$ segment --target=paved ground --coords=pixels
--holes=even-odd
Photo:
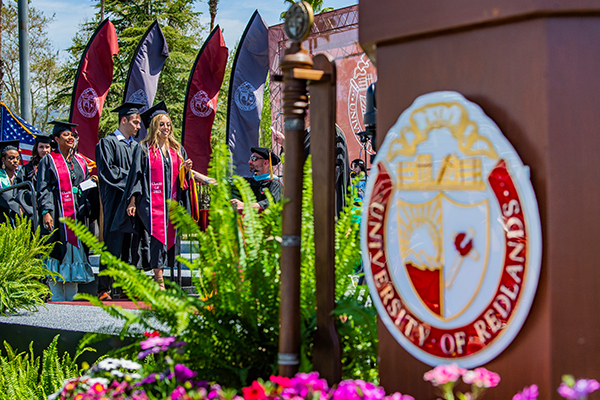
[[[99,307],[89,306],[89,303],[84,304],[70,304],[66,302],[62,303],[46,303],[46,307],[38,307],[38,312],[32,312],[24,311],[18,314],[12,314],[7,317],[0,316],[0,323],[5,324],[22,325],[45,328],[79,332],[92,332],[112,334],[118,334],[123,326],[123,321],[115,318],[111,316]],[[123,308],[135,308],[131,302],[122,302],[116,301],[112,303],[123,306]],[[140,326],[132,326],[132,329],[143,331]],[[129,310],[135,313],[136,310]]]

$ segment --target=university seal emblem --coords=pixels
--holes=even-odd
[[[254,93],[256,89],[253,86],[250,82],[246,81],[240,85],[235,92],[234,97],[235,102],[238,107],[243,111],[250,111],[256,108],[256,97]]]
[[[516,336],[527,316],[536,291],[541,263],[542,236],[537,202],[529,177],[529,171],[497,126],[479,107],[456,92],[437,92],[421,96],[402,114],[378,151],[368,182],[361,227],[362,255],[366,278],[380,317],[397,341],[416,358],[431,365],[454,362],[466,368],[482,365],[500,354]]]
[[[206,92],[202,90],[200,90],[193,96],[190,103],[190,107],[193,114],[199,117],[208,117],[212,113],[213,109],[211,100]]]
[[[84,117],[89,118],[93,118],[97,114],[98,108],[98,103],[99,99],[97,94],[93,88],[90,87],[84,90],[83,90],[79,97],[77,102],[77,106],[79,111]]]

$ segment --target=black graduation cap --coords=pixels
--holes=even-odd
[[[168,110],[166,105],[164,101],[162,101],[155,105],[146,111],[141,114],[141,118],[147,130],[148,129],[153,118],[161,114],[168,114]]]
[[[18,150],[19,150],[19,140],[9,140],[7,141],[0,141],[0,155],[2,154],[7,147],[11,146]]]
[[[36,135],[35,140],[36,143],[46,143],[50,144],[53,143],[52,136],[51,134],[43,133],[45,132],[41,132]]]
[[[259,155],[263,158],[268,161],[269,159],[269,152],[271,156],[271,162],[273,166],[278,165],[280,161],[280,158],[270,150],[266,148],[256,147],[252,147],[250,151]]]
[[[54,126],[53,131],[51,137],[55,137],[59,135],[64,131],[69,131],[73,132],[74,130],[73,128],[78,126],[78,124],[71,123],[67,121],[52,121],[48,123]]]
[[[118,112],[119,120],[124,117],[129,115],[136,114],[140,113],[140,110],[146,106],[146,104],[134,102],[125,102],[111,111],[112,112]]]

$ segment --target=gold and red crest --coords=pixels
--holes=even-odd
[[[384,323],[400,344],[421,361],[434,365],[446,362],[455,362],[468,368],[486,363],[502,352],[516,336],[526,318],[536,291],[541,263],[541,230],[536,198],[529,179],[529,168],[523,165],[515,150],[490,118],[477,106],[456,92],[437,92],[421,96],[402,114],[379,150],[369,177],[364,205],[361,232],[363,264],[373,300]]]

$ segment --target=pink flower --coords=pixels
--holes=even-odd
[[[184,387],[180,386],[179,386],[171,393],[169,398],[172,400],[182,400],[186,394],[186,391]]]
[[[366,400],[382,400],[385,396],[385,390],[382,388],[370,382],[366,382],[362,380],[355,380],[354,382],[359,389],[362,394],[362,398]]]
[[[299,395],[302,398],[306,398],[309,393],[320,392],[327,392],[328,388],[327,382],[323,379],[319,379],[319,375],[317,371],[310,373],[299,373],[290,379],[290,386],[282,390],[281,397],[285,399],[290,399]]]
[[[138,354],[138,359],[142,359],[151,354],[156,354],[163,351],[166,351],[170,348],[176,348],[181,347],[186,345],[186,343],[182,341],[178,342],[175,342],[176,338],[174,337],[166,337],[152,336],[145,340],[139,343],[143,351]]]
[[[435,386],[443,385],[452,382],[456,382],[466,371],[466,369],[458,367],[458,364],[453,364],[449,365],[440,365],[429,371],[424,374],[424,380],[431,382]]]
[[[384,397],[384,400],[415,400],[412,396],[408,395],[402,395],[401,393],[397,392],[389,396]]]
[[[471,371],[471,370],[464,373],[462,378],[465,383],[474,385],[481,388],[486,388],[495,387],[499,384],[500,380],[500,376],[499,375],[484,368],[477,368]]]
[[[150,336],[147,340],[140,342],[140,345],[143,350],[149,349],[155,347],[167,347],[174,343],[176,339],[175,337],[170,337]]]
[[[593,379],[578,379],[573,386],[569,386],[564,382],[558,387],[558,392],[563,398],[571,400],[586,399],[589,394],[599,389],[600,387],[600,383]]]
[[[90,386],[89,392],[93,394],[102,394],[106,391],[106,387],[101,383],[100,382],[96,382]]]
[[[533,385],[524,388],[523,391],[518,393],[513,396],[513,400],[537,400],[539,394],[537,385],[533,384]]]
[[[342,381],[334,391],[332,395],[332,400],[361,400],[361,396],[357,389],[357,386],[351,381]]]
[[[282,388],[286,388],[291,386],[291,379],[287,377],[277,376],[272,376],[274,375],[270,376],[270,381],[276,384]]]
[[[266,398],[265,393],[265,391],[263,387],[258,381],[254,381],[250,387],[246,387],[242,389],[244,399],[247,400],[261,400]]]

